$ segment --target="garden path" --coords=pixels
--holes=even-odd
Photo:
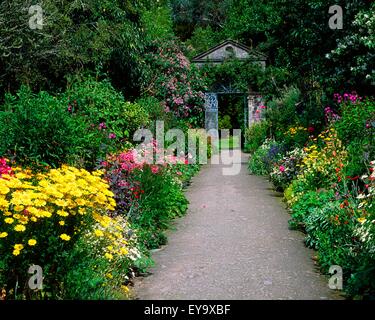
[[[168,232],[169,244],[153,254],[155,265],[150,276],[138,278],[135,283],[135,293],[138,299],[162,300],[211,299],[237,300],[254,299],[340,299],[339,294],[328,289],[328,278],[319,274],[312,258],[315,252],[303,246],[303,233],[288,230],[288,221],[290,217],[284,207],[281,196],[274,192],[268,182],[263,178],[250,175],[247,170],[247,155],[242,154],[241,174],[233,176],[222,176],[223,165],[205,165],[199,175],[194,178],[186,193],[190,203],[188,214],[184,217],[175,221],[175,229]]]

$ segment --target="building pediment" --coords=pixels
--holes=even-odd
[[[267,58],[263,53],[259,52],[248,47],[235,41],[231,40],[226,40],[226,41],[210,49],[205,52],[198,55],[192,59],[192,62],[199,65],[207,63],[222,63],[226,60],[230,59],[245,60],[249,59],[253,61],[257,61],[264,65]]]

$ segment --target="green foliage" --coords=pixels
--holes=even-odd
[[[227,13],[229,4],[228,1],[216,0],[206,1],[192,0],[188,1],[182,0],[172,0],[171,3],[173,11],[173,18],[176,34],[183,40],[189,39],[196,28],[210,26],[216,31],[220,29]]]
[[[366,99],[364,102],[357,101],[354,103],[348,102],[341,104],[340,109],[341,117],[340,121],[335,121],[334,126],[338,133],[339,138],[347,145],[349,165],[345,169],[348,176],[355,176],[362,175],[366,170],[369,161],[375,157],[375,105],[374,101],[370,99]]]
[[[305,228],[305,219],[314,211],[316,211],[317,207],[319,208],[328,202],[334,200],[334,195],[333,191],[328,192],[306,191],[297,202],[292,205],[290,209],[292,216],[292,220],[290,220],[290,226],[299,226],[303,231]],[[311,240],[309,240],[309,243],[312,243]]]
[[[284,91],[281,98],[273,100],[267,103],[266,117],[267,121],[269,121],[272,132],[276,137],[276,139],[283,140],[283,134],[286,128],[288,128],[291,123],[298,123],[297,110],[297,103],[301,102],[301,92],[296,87],[291,87]]]
[[[335,122],[334,126],[338,133],[340,139],[345,143],[349,143],[349,142],[359,138],[367,140],[374,137],[375,131],[375,127],[373,123],[375,120],[375,103],[372,99],[367,99],[362,102],[358,101],[353,103],[349,102],[346,102],[340,105],[340,111],[341,117],[340,121]]]
[[[268,135],[269,125],[267,121],[263,121],[261,122],[255,123],[250,126],[250,127],[246,129],[245,134],[245,148],[247,152],[253,153],[261,146],[266,139]]]
[[[219,129],[228,129],[228,130],[232,129],[231,118],[229,115],[224,115],[223,117],[219,117]]]
[[[204,27],[206,28],[201,27],[197,27],[194,31],[192,37],[185,42],[186,45],[189,50],[188,55],[189,58],[192,58],[201,53],[204,52],[218,44],[222,39],[218,39],[219,35],[218,33],[215,33],[211,26]]]
[[[28,84],[34,89],[44,89],[57,90],[65,87],[65,74],[76,74],[85,70],[95,72],[98,67],[108,73],[116,87],[126,91],[128,95],[136,94],[139,89],[139,79],[142,72],[142,56],[144,48],[144,35],[141,24],[141,12],[150,6],[143,0],[116,1],[110,0],[98,1],[86,0],[78,1],[68,0],[62,1],[44,0],[42,5],[44,22],[42,30],[34,30],[30,28],[28,22],[31,16],[28,12],[28,7],[36,2],[31,0],[23,1],[2,1],[0,5],[0,65],[3,71],[3,75],[0,79],[0,90],[17,90],[20,84]]]
[[[361,226],[357,219],[361,214],[359,210],[352,209],[356,207],[355,202],[341,199],[331,190],[322,192],[311,191],[307,192],[296,202],[291,206],[292,218],[290,222],[292,227],[298,227],[306,232],[306,236],[305,241],[307,246],[317,250],[319,263],[322,270],[326,273],[332,265],[338,265],[343,268],[344,276],[344,283],[345,291],[351,295],[357,295],[360,293],[371,297],[374,293],[375,286],[373,281],[374,273],[374,257],[365,247],[358,236],[360,234]]]
[[[147,43],[151,43],[155,40],[164,40],[173,37],[173,26],[171,16],[170,8],[165,6],[155,6],[155,7],[142,13],[142,25],[144,26],[146,35],[145,40]]]
[[[0,154],[12,158],[21,164],[34,166],[49,165],[57,167],[64,163],[70,164],[75,163],[82,166],[93,167],[98,157],[103,156],[110,146],[111,142],[100,132],[91,128],[84,118],[69,113],[67,99],[54,97],[45,92],[41,92],[37,95],[32,94],[28,88],[24,87],[18,92],[17,97],[8,95],[5,103],[0,110],[0,116],[2,125],[0,131]]]
[[[337,47],[328,54],[327,58],[338,66],[334,75],[332,75],[332,81],[339,82],[348,82],[352,85],[360,85],[371,90],[371,83],[374,84],[375,74],[373,67],[375,60],[374,51],[375,53],[375,37],[373,31],[375,27],[375,17],[374,19],[375,4],[373,3],[367,6],[363,5],[355,15],[354,19],[350,20],[349,25],[351,32],[346,35],[338,41]]]
[[[145,196],[140,198],[139,206],[131,216],[131,220],[135,228],[139,230],[138,235],[142,244],[149,249],[155,249],[166,243],[166,237],[163,232],[170,226],[170,221],[175,218],[184,215],[187,209],[188,202],[183,193],[181,187],[178,182],[174,179],[172,174],[166,170],[154,175],[150,167],[145,167],[140,173],[136,180],[140,181],[140,186],[144,192]]]
[[[90,77],[82,81],[78,80],[73,82],[65,94],[66,97],[69,101],[72,112],[86,118],[96,129],[101,123],[106,125],[102,130],[107,136],[113,132],[116,136],[116,141],[132,141],[134,132],[148,124],[148,116],[146,111],[139,105],[134,103],[126,102],[121,94],[114,89],[108,80],[104,80],[99,82]]]
[[[208,64],[204,65],[201,72],[204,74],[207,79],[207,86],[210,88],[216,88],[218,85],[227,87],[240,92],[248,92],[250,86],[254,92],[260,91],[260,84],[264,76],[264,72],[263,67],[251,61],[242,61],[228,57],[228,59],[221,64]]]
[[[152,96],[147,97],[143,97],[135,102],[142,107],[147,113],[150,120],[147,128],[153,132],[155,132],[156,128],[156,121],[163,121],[164,123],[165,131],[176,127],[176,120],[172,113],[165,112],[165,106],[163,102]]]

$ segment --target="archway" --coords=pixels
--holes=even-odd
[[[234,129],[248,128],[252,123],[263,120],[262,97],[258,92],[254,92],[250,87],[247,91],[240,91],[225,84],[222,83],[218,83],[205,94],[205,127],[206,131],[219,130],[219,107],[220,97],[227,95],[230,96],[238,96],[243,97],[243,126]],[[232,40],[228,40],[195,57],[191,62],[195,63],[199,68],[207,64],[215,65],[224,63],[227,59],[233,59],[245,61],[251,61],[255,64],[259,64],[264,69],[266,65],[266,56],[263,54]]]

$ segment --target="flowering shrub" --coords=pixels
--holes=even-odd
[[[184,185],[198,169],[199,165],[188,165],[188,161],[185,156],[179,157],[167,155],[166,151],[157,147],[156,140],[148,144],[143,144],[136,149],[129,150],[108,156],[106,160],[101,165],[105,173],[104,177],[108,182],[116,200],[117,204],[116,210],[111,213],[116,216],[127,216],[136,230],[142,245],[146,248],[156,248],[167,241],[162,231],[168,226],[171,219],[184,213],[187,209],[187,201],[182,191]]]
[[[173,113],[179,119],[185,119],[197,127],[202,124],[202,115],[204,103],[204,95],[202,91],[204,87],[203,83],[197,72],[184,55],[178,45],[173,41],[169,41],[162,43],[155,43],[155,50],[147,56],[150,68],[148,81],[145,82],[145,90],[149,91],[160,100],[164,102],[164,108],[167,113]]]
[[[374,210],[373,169],[375,162],[371,162],[370,175],[361,177],[366,184],[362,192],[358,186],[350,190],[344,182],[332,185],[338,191],[330,190],[307,191],[289,206],[292,214],[291,226],[302,228],[306,233],[306,245],[318,250],[318,260],[323,270],[327,272],[331,265],[340,265],[344,271],[344,283],[347,293],[373,295],[375,291],[375,286],[372,279],[375,275],[373,267],[375,260],[374,250],[375,246],[374,239],[375,232],[374,223]],[[351,182],[360,180],[349,177],[344,178]]]
[[[365,184],[365,190],[357,196],[359,203],[358,208],[362,210],[362,217],[358,219],[361,225],[357,229],[355,233],[359,238],[361,242],[363,249],[367,252],[368,256],[375,260],[375,161],[370,162],[370,175],[365,175],[361,177]]]
[[[375,157],[375,103],[372,99],[353,98],[348,100],[344,100],[339,106],[341,116],[341,120],[334,123],[334,128],[336,129],[338,136],[346,146],[348,153],[349,163],[345,168],[347,176],[358,176],[363,174],[369,161]]]
[[[347,157],[347,153],[341,142],[337,137],[337,135],[334,129],[328,129],[317,137],[313,139],[311,145],[304,148],[306,155],[301,164],[301,172],[286,190],[286,197],[289,204],[293,204],[306,190],[315,190],[319,188],[329,188],[333,183],[342,181],[337,177],[337,173],[346,161]]]
[[[285,132],[283,140],[286,145],[287,145],[289,149],[292,149],[298,147],[303,147],[308,140],[310,134],[312,130],[312,128],[307,128],[300,126],[294,126],[289,128],[287,132]]]
[[[302,148],[297,148],[289,152],[279,161],[274,165],[273,169],[270,174],[270,178],[277,190],[281,191],[285,189],[289,185],[291,181],[297,177],[297,175],[301,173],[301,169],[300,166],[303,160],[306,156],[306,152]]]
[[[271,139],[266,139],[259,149],[257,149],[254,154],[250,157],[249,162],[249,169],[252,174],[265,175],[269,174],[274,164],[278,162],[283,156],[284,150],[284,146],[278,143]]]
[[[39,265],[43,268],[44,288],[41,294],[51,298],[64,294],[69,296],[70,292],[64,285],[68,275],[72,276],[76,273],[76,269],[86,262],[92,264],[92,272],[102,275],[102,284],[106,284],[104,270],[115,269],[112,263],[121,264],[125,261],[130,261],[138,256],[131,248],[132,240],[127,232],[129,228],[125,220],[111,218],[107,215],[107,211],[114,211],[116,204],[113,193],[109,189],[109,185],[101,178],[102,173],[98,171],[92,173],[67,166],[57,169],[53,169],[45,173],[32,174],[30,170],[13,169],[14,175],[3,174],[0,180],[0,267],[1,271],[0,282],[0,288],[4,289],[9,298],[25,298],[33,296],[33,292],[27,289],[28,267],[33,264]],[[89,291],[99,293],[101,289],[97,284],[92,284]],[[87,253],[84,248],[88,245],[97,248]],[[77,253],[83,250],[88,254],[84,256]],[[81,290],[85,289],[85,284],[81,282]],[[121,270],[126,276],[126,268]],[[81,250],[76,246],[81,243]],[[93,275],[85,273],[88,278]],[[79,297],[78,290],[75,297]],[[90,280],[86,277],[84,281]]]
[[[366,137],[373,136],[375,129],[375,104],[373,100],[368,98],[364,99],[360,97],[350,95],[350,98],[343,98],[339,104],[339,109],[341,117],[341,121],[335,122],[335,128],[338,132],[339,136],[345,143],[349,143],[357,138],[362,138]]]

